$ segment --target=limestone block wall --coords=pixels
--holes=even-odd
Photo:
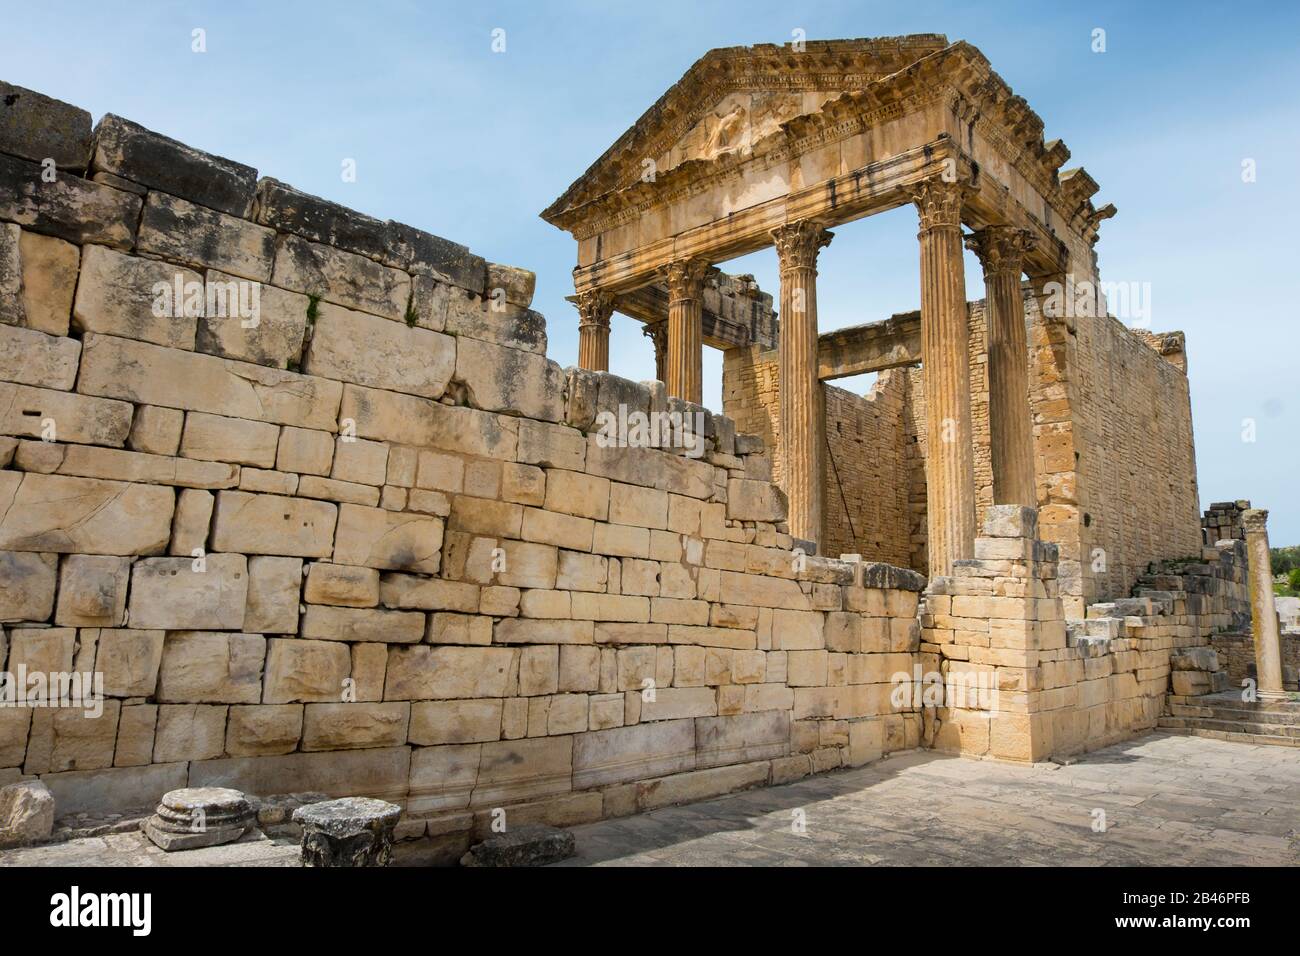
[[[974,559],[956,563],[953,576],[931,579],[922,606],[922,667],[941,676],[947,692],[942,705],[923,708],[925,744],[945,751],[1027,761],[1096,749],[1155,727],[1171,688],[1171,656],[1177,652],[1210,646],[1213,635],[1240,626],[1239,605],[1246,590],[1244,545],[1232,542],[1200,553],[1195,561],[1160,564],[1139,578],[1132,597],[1089,606],[1085,619],[1066,622],[1060,591],[1057,545],[1040,541],[1035,511],[996,505],[988,508]]]
[[[534,277],[412,227],[368,218],[111,116],[92,132],[86,112],[8,86],[0,138],[0,669],[10,674],[102,674],[102,713],[32,701],[0,708],[0,782],[37,775],[53,790],[61,814],[149,805],[175,786],[228,785],[255,793],[371,794],[404,804],[407,835],[468,833],[505,807],[512,821],[581,822],[866,761],[919,742],[920,715],[889,701],[890,676],[915,663],[919,576],[887,565],[796,558],[761,439],[736,434],[732,421],[665,397],[663,386],[563,368],[545,358],[545,321],[529,308]],[[699,415],[698,444],[634,448],[607,420],[656,413]],[[57,157],[55,179],[42,178],[41,156]]]
[[[824,555],[859,554],[866,559],[912,568],[911,521],[909,515],[909,460],[903,411],[907,398],[907,380],[903,370],[882,372],[869,392],[863,396],[824,383],[827,431],[822,550]],[[727,350],[724,356],[723,396],[725,413],[735,421],[739,429],[762,437],[773,451],[774,479],[779,482],[782,468],[779,452],[779,376],[776,350],[750,347]]]

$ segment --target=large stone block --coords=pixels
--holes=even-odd
[[[502,727],[503,701],[499,699],[481,700],[424,701],[411,704],[410,742],[422,746],[445,744],[464,744],[500,740]]]
[[[468,388],[472,404],[478,408],[553,422],[562,420],[564,412],[563,394],[564,376],[560,365],[541,356],[469,338],[461,338],[456,341],[455,358],[455,377]]]
[[[583,733],[574,738],[573,763],[573,786],[578,790],[693,770],[696,766],[695,743],[695,720],[682,719]]]
[[[476,744],[414,748],[411,754],[409,789],[408,814],[419,815],[468,807],[477,779],[482,747]]]
[[[301,360],[310,301],[307,296],[259,283],[252,283],[216,270],[208,270],[206,277],[206,297],[204,313],[198,320],[195,348],[199,351],[223,357],[282,369]]]
[[[784,521],[786,517],[786,503],[780,489],[770,482],[732,478],[727,483],[727,517],[734,520],[772,522]]]
[[[79,392],[134,402],[331,431],[335,429],[343,385],[328,380],[202,354],[186,352],[116,337],[88,334],[84,338]]]
[[[470,805],[477,806],[495,806],[532,800],[549,795],[570,792],[573,788],[573,738],[565,736],[483,743],[477,780]]]
[[[499,698],[508,696],[516,651],[508,648],[441,646],[390,647],[384,696],[385,700],[432,700],[462,698]]]
[[[299,596],[302,580],[302,560],[294,557],[254,556],[249,559],[248,567],[249,575],[248,598],[243,628],[251,632],[274,634],[292,634],[297,632],[299,620]]]
[[[200,412],[192,412],[187,415],[179,453],[186,458],[211,461],[222,461],[268,469],[274,466],[279,436],[279,427],[267,423],[238,418],[232,418]]]
[[[453,372],[458,367],[456,341],[450,336],[329,304],[321,304],[302,368],[307,373],[370,387],[434,398],[442,395]]]
[[[404,702],[377,703],[373,702],[357,703],[315,703],[306,705],[302,741],[303,751],[336,750],[398,746],[406,743],[411,704]]]
[[[466,337],[545,356],[547,343],[546,323],[543,315],[530,309],[509,305],[499,309],[490,301],[426,277],[416,276],[413,281],[413,292],[417,313],[439,323],[434,327],[460,337]]]
[[[262,672],[267,653],[267,641],[262,635],[197,631],[179,631],[168,634],[164,647],[157,688],[156,699],[161,702],[206,703],[258,703],[262,695]]]
[[[92,716],[80,709],[38,710],[33,716],[33,729],[25,771],[32,773],[44,773],[108,768],[112,765],[121,705],[118,700],[104,701],[102,713]],[[39,766],[34,760],[30,747],[47,748],[48,758],[42,757]]]
[[[312,563],[309,568],[304,589],[304,598],[307,603],[363,608],[375,607],[379,602],[380,592],[380,576],[378,571],[370,568],[322,563]]]
[[[333,556],[335,563],[390,570],[436,574],[439,568],[443,535],[443,522],[438,518],[419,514],[390,512],[384,509],[345,504],[340,506],[339,524]]]
[[[381,261],[392,255],[397,239],[392,223],[370,217],[341,205],[301,191],[270,177],[263,177],[257,184],[256,204],[253,219],[260,224],[322,244]]]
[[[733,716],[701,717],[696,720],[697,765],[701,768],[743,763],[785,756],[790,750],[790,713],[782,709],[763,712],[742,714]]]
[[[172,488],[51,475],[0,472],[0,549],[89,554],[142,555],[161,554],[168,545],[175,492]]]
[[[714,468],[706,462],[677,455],[654,448],[634,447],[622,447],[616,444],[607,444],[603,435],[593,434],[587,438],[586,471],[628,484],[639,485],[698,499],[709,499],[714,493]]]
[[[263,705],[232,706],[229,710],[226,734],[225,752],[231,756],[258,756],[286,754],[295,750],[302,735],[304,704],[270,704]]]
[[[22,87],[0,81],[0,153],[5,153],[38,163],[52,158],[57,168],[81,171],[85,169],[90,156],[91,132],[91,116],[86,110]]]
[[[201,269],[212,268],[247,279],[262,282],[270,280],[275,244],[275,232],[233,216],[162,193],[150,191],[145,203],[139,231],[138,250]]]
[[[16,383],[66,391],[73,387],[81,351],[80,343],[73,339],[48,335],[36,330],[0,324],[0,379]]]
[[[263,495],[234,491],[220,491],[217,496],[212,535],[212,548],[219,551],[321,558],[328,557],[333,550],[334,533],[338,510],[336,505],[326,502],[273,495]]]
[[[131,558],[101,555],[86,555],[72,554],[63,559],[59,579],[59,596],[55,620],[58,625],[84,627],[117,627],[123,624],[131,566]]]
[[[80,247],[57,238],[23,230],[19,242],[22,276],[22,303],[26,327],[57,336],[66,336],[69,330],[71,309],[80,265]]]
[[[156,806],[165,792],[187,786],[187,764],[180,762],[147,766],[47,774],[42,780],[54,794],[59,815],[73,815],[81,813],[102,814],[130,809],[146,809]]]
[[[160,704],[155,735],[153,759],[155,763],[208,759],[218,757],[223,753],[228,706],[182,703],[183,704]]]
[[[22,230],[15,223],[0,223],[0,323],[22,326],[27,323],[22,295],[23,281],[23,272],[21,258],[21,240]]]
[[[24,621],[39,622],[48,620],[54,607],[57,561],[57,555],[15,551],[0,551],[0,622]],[[0,654],[0,667],[4,657]],[[0,650],[4,639],[0,638]]]
[[[132,704],[122,706],[118,724],[118,731],[113,763],[115,767],[129,767],[144,766],[151,763],[155,744],[158,706],[153,704]]]
[[[371,608],[334,607],[323,605],[309,605],[302,619],[301,632],[302,638],[356,642],[407,643],[418,643],[424,638],[425,616],[423,612],[400,611]]]
[[[411,293],[411,280],[407,274],[358,255],[306,240],[294,235],[281,234],[276,243],[273,278],[273,284],[298,292],[317,296],[326,301],[395,320],[404,321]]]
[[[155,692],[164,644],[164,632],[135,629],[105,629],[98,631],[95,669],[103,674],[105,695],[116,697],[151,697]]]
[[[444,405],[427,399],[353,385],[345,385],[339,417],[341,423],[351,423],[357,437],[438,449],[500,460],[514,460],[522,424],[515,419],[469,408]]]
[[[173,630],[240,629],[244,626],[248,587],[247,559],[243,554],[213,553],[198,561],[188,557],[163,557],[143,559],[135,563],[131,577],[130,623],[136,628]]]
[[[132,410],[130,404],[64,391],[0,382],[0,434],[63,442],[121,447],[129,436]]]
[[[0,217],[36,232],[57,237],[77,245],[94,243],[127,250],[135,242],[136,225],[140,218],[141,200],[139,196],[73,176],[60,176],[53,182],[44,182],[42,165],[0,154]]]
[[[197,323],[194,304],[188,301],[189,291],[196,288],[202,294],[203,278],[196,272],[173,264],[130,256],[102,246],[85,246],[73,309],[73,326],[83,331],[115,335],[177,349],[194,350]]]
[[[106,114],[95,127],[92,171],[109,173],[138,184],[183,198],[237,217],[247,217],[250,211],[257,181],[256,169],[193,148],[112,114]]]
[[[268,643],[265,673],[264,703],[284,703],[330,701],[341,701],[351,666],[351,658],[347,645],[341,643],[285,638],[271,638]]]

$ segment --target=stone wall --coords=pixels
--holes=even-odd
[[[529,308],[534,277],[404,224],[368,218],[110,116],[92,132],[86,112],[7,86],[0,147],[0,436],[0,669],[103,674],[103,714],[67,707],[0,707],[0,783],[37,775],[55,792],[61,814],[149,805],[175,786],[229,785],[254,793],[374,794],[406,806],[405,833],[459,839],[504,806],[513,821],[579,822],[865,762],[919,742],[916,709],[889,705],[889,678],[915,661],[919,576],[890,566],[799,558],[785,529],[785,506],[759,439],[737,434],[731,421],[666,397],[662,386],[562,368],[545,358],[545,320]],[[663,449],[611,444],[606,414],[700,414],[699,443]],[[41,176],[45,156],[57,158],[54,180]]]
[[[1224,687],[1209,678],[1218,668],[1211,655],[1207,666],[1188,651],[1210,648],[1212,635],[1241,627],[1240,604],[1246,592],[1244,545],[1239,542],[1205,550],[1193,561],[1157,565],[1139,578],[1132,597],[1091,605],[1084,619],[1066,622],[1058,575],[1058,547],[1039,540],[1035,511],[1007,506],[989,507],[974,559],[956,562],[953,576],[931,579],[922,604],[922,668],[940,675],[947,692],[943,705],[924,708],[924,743],[949,752],[1031,761],[1092,750],[1154,728],[1170,692],[1196,695]]]

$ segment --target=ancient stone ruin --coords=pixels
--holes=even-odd
[[[1243,535],[1202,541],[1182,335],[1137,332],[1107,314],[1096,269],[1097,186],[1083,169],[1061,170],[1070,153],[970,44],[923,36],[709,52],[544,214],[577,238],[580,368],[547,359],[545,319],[531,308],[534,276],[409,225],[367,217],[109,114],[94,127],[84,110],[8,85],[0,109],[0,538],[0,666],[20,693],[0,708],[0,785],[39,780],[63,816],[146,808],[180,788],[231,788],[259,798],[302,792],[383,799],[403,808],[395,838],[432,840],[453,861],[500,822],[567,826],[856,765],[917,746],[1026,762],[1065,757],[1149,730],[1176,705],[1224,687],[1213,637],[1248,630],[1263,518],[1248,510]],[[833,227],[908,203],[919,211],[920,311],[830,333],[817,329],[816,260]],[[608,374],[609,316],[617,309],[647,324],[662,380],[637,384]],[[770,244],[782,263],[777,300],[715,265]],[[701,407],[701,347],[726,348],[723,415]],[[961,262],[965,241],[982,257],[988,300],[968,304]],[[1256,650],[1261,693],[1281,693],[1275,629]],[[871,370],[882,374],[867,397],[826,383]],[[390,820],[355,852],[387,859]],[[1271,612],[1256,595],[1256,635]]]

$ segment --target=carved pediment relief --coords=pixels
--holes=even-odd
[[[655,161],[659,169],[665,171],[690,160],[710,160],[728,153],[750,154],[754,144],[778,130],[780,126],[797,116],[816,111],[834,92],[788,92],[756,91],[731,93],[708,110],[672,148]]]

